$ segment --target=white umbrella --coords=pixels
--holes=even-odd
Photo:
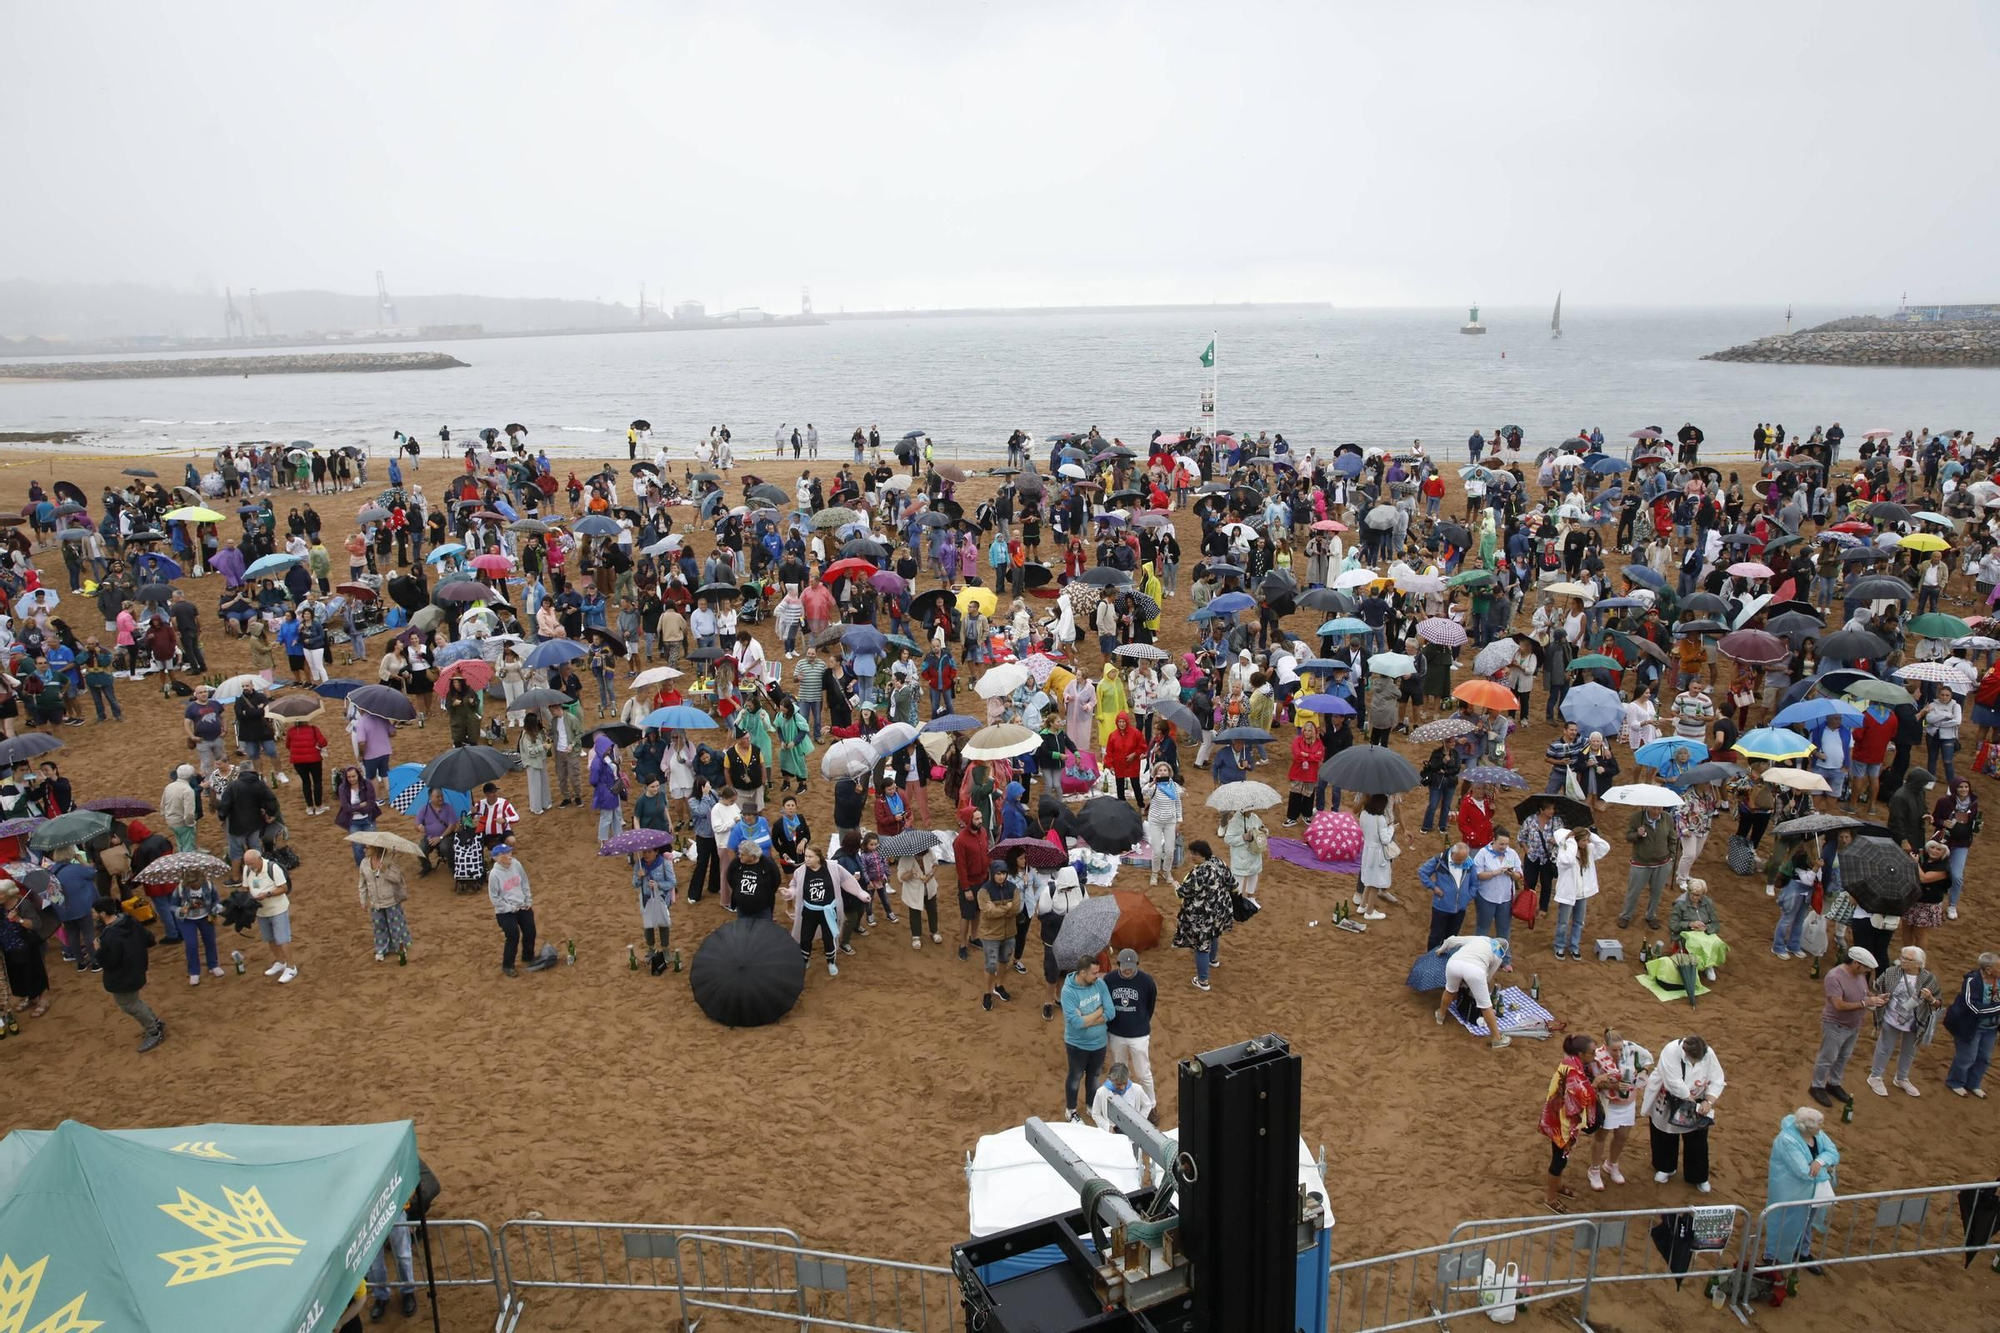
[[[1542,591],[1561,596],[1592,597],[1592,591],[1590,587],[1579,582],[1571,581],[1560,581],[1546,586]]]
[[[918,733],[916,727],[906,722],[891,722],[879,729],[869,740],[872,750],[878,758],[884,758],[914,742]]]
[[[276,688],[273,683],[264,679],[260,674],[250,673],[229,678],[216,687],[211,697],[214,703],[231,703],[247,691],[254,690],[268,695]]]
[[[1220,530],[1224,535],[1233,539],[1239,535],[1246,541],[1253,540],[1258,534],[1254,528],[1241,522],[1237,522],[1223,525]]]
[[[1816,773],[1801,769],[1773,767],[1763,775],[1764,780],[1772,785],[1805,792],[1823,794],[1830,793],[1831,789],[1826,779]]]
[[[878,484],[878,490],[900,490],[908,488],[911,484],[911,477],[906,474],[898,474]]]
[[[1746,601],[1733,623],[1733,628],[1741,629],[1756,615],[1760,613],[1772,600],[1773,594],[1765,593],[1753,597]]]
[[[1377,581],[1379,577],[1373,569],[1357,568],[1343,572],[1337,576],[1334,584],[1335,590],[1343,590],[1363,586]]]
[[[1058,475],[1072,479],[1081,480],[1086,476],[1084,469],[1079,465],[1072,463],[1064,463],[1057,470]]]
[[[1677,809],[1684,803],[1681,797],[1665,787],[1655,785],[1623,784],[1607,789],[1602,795],[1603,802],[1616,805],[1665,809]]]
[[[1372,674],[1394,679],[1400,679],[1416,674],[1416,665],[1414,659],[1408,655],[1399,653],[1386,652],[1372,655],[1368,660],[1368,670]]]
[[[1580,454],[1564,453],[1551,460],[1551,465],[1558,470],[1568,470],[1582,465],[1584,460]]]
[[[822,758],[822,776],[828,780],[836,780],[843,777],[856,777],[872,771],[877,762],[874,750],[867,741],[855,737],[836,742]]]
[[[1481,649],[1474,659],[1474,673],[1480,676],[1487,676],[1513,663],[1520,652],[1518,644],[1512,637],[1494,640]]]
[[[990,669],[975,683],[975,692],[980,698],[993,699],[1010,694],[1031,678],[1026,665],[1016,662],[1001,664]]]
[[[1369,510],[1365,519],[1366,526],[1377,531],[1392,529],[1395,525],[1398,511],[1396,506],[1388,504],[1378,504]]]
[[[1261,782],[1243,780],[1224,784],[1214,789],[1204,802],[1209,808],[1228,813],[1267,809],[1278,805],[1283,798],[1275,789]]]
[[[1449,583],[1443,575],[1425,574],[1417,574],[1397,578],[1395,582],[1400,591],[1421,595],[1428,595],[1443,592]]]
[[[628,690],[636,690],[663,683],[680,677],[684,674],[676,668],[661,666],[648,669],[640,673],[628,685]]]
[[[972,760],[995,760],[1008,759],[1034,752],[1041,745],[1039,736],[1025,727],[1009,723],[988,726],[972,734],[964,751],[965,757]]]

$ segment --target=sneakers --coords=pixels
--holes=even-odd
[[[1378,910],[1369,909],[1363,913],[1364,919],[1370,921],[1378,921],[1386,919],[1386,914]]]
[[[1592,1166],[1587,1168],[1587,1175],[1590,1187],[1594,1191],[1603,1191],[1605,1187],[1600,1167]]]
[[[931,936],[931,941],[936,944],[942,944],[943,938],[941,933],[933,933]]]
[[[224,976],[225,972],[223,968],[219,966],[215,966],[210,969],[210,975],[219,978]]]
[[[281,962],[275,962],[263,973],[268,977],[275,976],[281,973],[285,968],[285,963]]]
[[[920,936],[913,936],[911,940],[912,949],[921,950],[922,940]]]
[[[983,993],[981,1002],[983,1009],[990,1012],[993,1007],[993,1002],[994,998],[992,992]],[[1073,1111],[1070,1119],[1076,1119]]]
[[[298,969],[293,966],[287,966],[278,976],[279,984],[287,984],[295,980],[298,974]]]
[[[1715,982],[1717,979],[1717,972],[1715,968],[1711,967],[1705,970],[1703,974],[1704,980],[1708,982]]]
[[[1192,984],[1195,989],[1205,992],[1211,990],[1211,982],[1198,977],[1193,979]]]
[[[156,1048],[164,1042],[166,1033],[163,1023],[151,1033],[144,1037],[138,1047],[139,1053],[147,1053]]]
[[[993,993],[997,995],[1002,1001],[1011,1002],[1012,996],[1004,986],[996,985],[993,989]]]
[[[849,956],[853,956],[856,952],[851,944],[842,944],[840,947],[840,953]]]
[[[1655,1184],[1664,1184],[1669,1182],[1672,1177],[1672,1172],[1656,1171],[1654,1175]]]
[[[1081,1123],[1082,1119],[1081,1115],[1073,1109],[1067,1110],[1067,1117],[1068,1121],[1076,1123]]]
[[[1867,1085],[1876,1095],[1887,1098],[1888,1094],[1888,1089],[1883,1079],[1878,1075],[1871,1074],[1866,1081]]]
[[[189,975],[188,981],[190,986],[199,986],[201,978],[198,972]]]
[[[837,977],[839,974],[838,964],[829,958],[826,963],[827,970],[830,977]]]
[[[385,954],[381,951],[376,951],[374,954],[374,961],[381,964],[385,959]]]
[[[1906,1079],[1899,1078],[1895,1081],[1895,1085],[1911,1097],[1920,1097],[1921,1093],[1913,1083]]]
[[[1825,1088],[1817,1086],[1809,1087],[1809,1096],[1817,1103],[1823,1107],[1831,1108],[1834,1102],[1832,1097]]]
[[[289,784],[291,780],[289,776],[281,772],[276,775],[276,780],[280,785]]]
[[[1958,920],[1958,909],[1954,906],[1947,906],[1947,918],[1950,920]]]
[[[1615,1161],[1606,1165],[1605,1172],[1612,1183],[1622,1185],[1627,1183],[1619,1166]]]
[[[1025,964],[1017,960],[1013,964],[1014,971],[1021,974],[1026,974],[1028,970]]]
[[[1712,1183],[1705,1180],[1697,1186],[1698,1192],[1705,1194],[1711,1193],[1712,1189]]]
[[[1512,1040],[1510,1036],[1503,1034],[1492,1040],[1489,1044],[1489,1048],[1493,1050],[1498,1050],[1507,1048],[1512,1044]]]

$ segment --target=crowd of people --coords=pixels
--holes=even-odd
[[[1739,473],[1704,465],[1693,426],[1612,449],[1592,431],[1530,456],[1507,428],[1458,472],[1466,507],[1447,517],[1448,473],[1425,448],[1300,451],[1280,437],[1016,438],[989,480],[937,460],[929,441],[854,434],[854,458],[766,480],[717,432],[695,465],[641,452],[636,422],[626,468],[579,473],[497,431],[469,442],[426,497],[415,440],[373,463],[359,451],[225,450],[170,491],[146,474],[88,504],[35,483],[9,546],[0,702],[10,909],[1,932],[14,1011],[47,1011],[46,939],[80,972],[96,972],[153,1050],[167,1025],[144,1001],[147,925],[183,947],[190,985],[224,976],[215,925],[257,932],[276,985],[301,979],[289,919],[297,821],[327,818],[351,843],[363,947],[380,963],[409,960],[413,884],[438,870],[492,908],[504,976],[556,963],[535,922],[535,822],[559,807],[589,808],[605,863],[629,881],[652,972],[677,965],[673,914],[712,896],[738,918],[781,917],[834,980],[885,923],[975,969],[981,1009],[1009,1007],[1040,941],[1043,1020],[1062,1031],[1066,1115],[1083,1117],[1105,1088],[1155,1101],[1147,1043],[1159,987],[1135,957],[1061,948],[1065,920],[1134,866],[1167,883],[1188,987],[1212,989],[1223,935],[1255,917],[1273,834],[1351,818],[1360,846],[1340,922],[1361,935],[1427,905],[1426,949],[1447,954],[1440,1023],[1457,1012],[1499,1049],[1511,1041],[1497,1009],[1528,935],[1552,908],[1551,956],[1577,964],[1608,927],[1589,905],[1625,861],[1616,926],[1657,987],[1694,994],[1721,981],[1733,945],[1770,924],[1773,956],[1826,964],[1811,1100],[1837,1106],[1863,1023],[1875,1025],[1870,1091],[1918,1094],[1920,1050],[1942,1026],[1955,1043],[1944,1087],[1980,1099],[2000,1013],[2000,962],[1954,935],[1981,813],[1972,781],[2000,765],[2000,640],[1984,617],[2000,584],[1999,446],[1922,430],[1843,459],[1839,426],[1797,440],[1777,430]],[[1691,1033],[1650,1052],[1615,1033],[1570,1036],[1540,1123],[1553,1144],[1548,1203],[1563,1207],[1562,1167],[1579,1137],[1591,1136],[1590,1185],[1620,1184],[1623,1132],[1648,1115],[1656,1176],[1708,1187],[1706,1130],[1724,1083],[1716,1053]],[[189,752],[156,801],[117,797],[93,812],[48,756],[73,727],[123,718],[117,687],[143,681],[174,701]],[[437,716],[471,780],[423,782],[397,755]],[[1105,851],[1079,826],[1078,802],[1128,805],[1131,833]],[[363,486],[385,473],[347,532],[327,528],[312,499]],[[214,586],[232,677],[210,671],[198,587]],[[1407,750],[1407,777],[1358,779],[1357,756]],[[1734,814],[1723,865],[1702,871],[1713,823]],[[1442,846],[1408,855],[1405,800]],[[1525,747],[1537,691],[1556,739]],[[1820,1126],[1803,1108],[1783,1131],[1811,1146]],[[67,595],[41,583],[51,551],[68,572]],[[1215,832],[1188,827],[1206,785]],[[1964,726],[1979,749],[1956,764]]]

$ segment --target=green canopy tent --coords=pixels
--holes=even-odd
[[[418,1183],[418,1155],[411,1121],[351,1126],[272,1126],[211,1124],[160,1129],[105,1131],[66,1121],[53,1131],[15,1131],[0,1141],[0,1315],[18,1310],[18,1329],[103,1327],[133,1333],[209,1328],[304,1333],[332,1330]]]

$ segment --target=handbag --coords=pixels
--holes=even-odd
[[[1532,928],[1539,912],[1539,897],[1535,890],[1523,889],[1516,894],[1513,901],[1511,911],[1512,916]]]
[[[1238,893],[1232,895],[1232,917],[1238,923],[1247,922],[1261,910],[1261,905],[1253,898]]]
[[[1682,1132],[1689,1132],[1707,1127],[1713,1123],[1713,1117],[1701,1113],[1696,1102],[1676,1095],[1663,1088],[1659,1094],[1666,1106],[1665,1121],[1669,1129]]]
[[[1731,871],[1740,876],[1750,876],[1757,868],[1757,861],[1754,849],[1743,835],[1731,835],[1728,844],[1726,856],[1727,863]]]

